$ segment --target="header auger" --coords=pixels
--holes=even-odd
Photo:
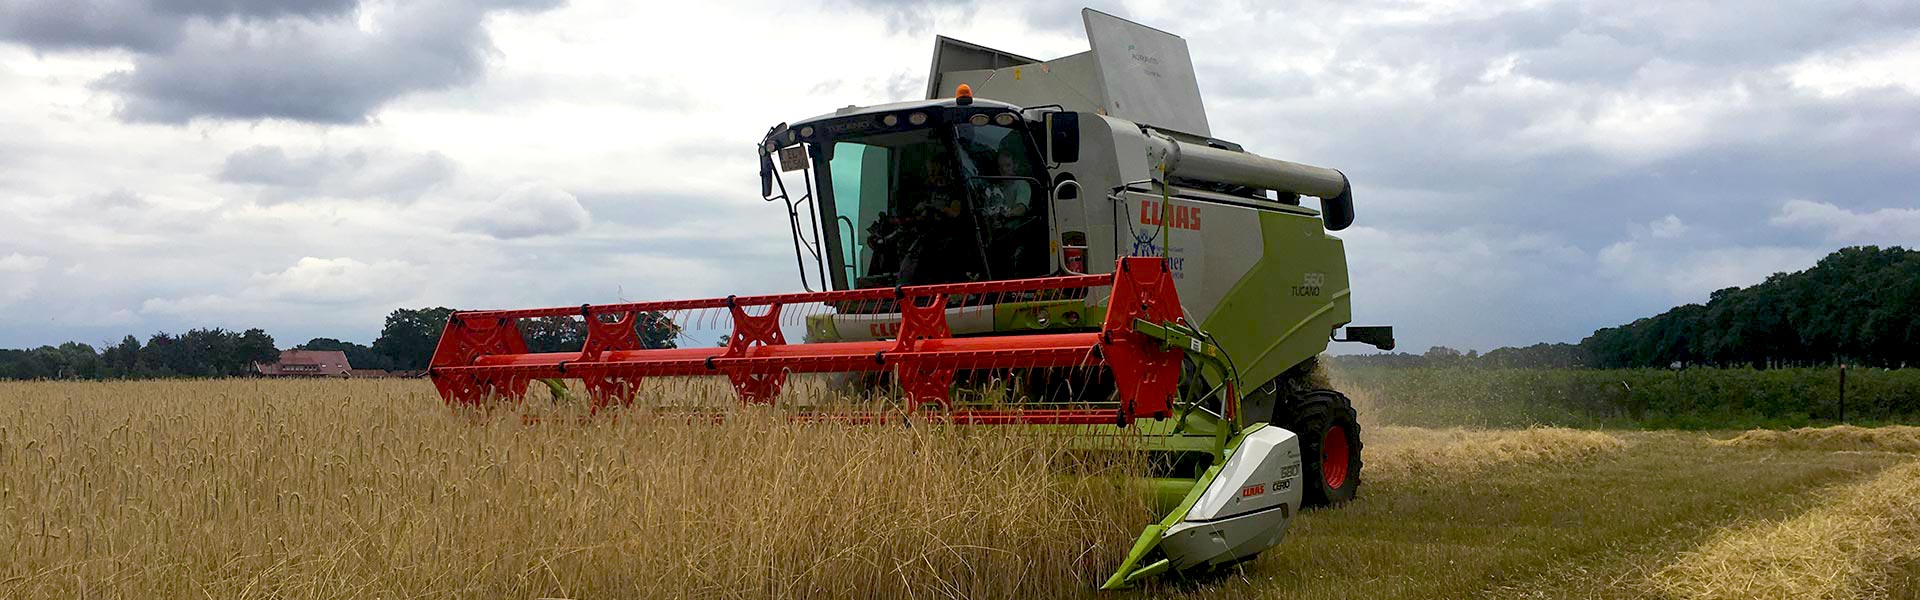
[[[1066,426],[1087,439],[1122,436],[1149,452],[1162,520],[1147,527],[1105,588],[1126,587],[1158,574],[1216,568],[1250,558],[1280,541],[1298,509],[1353,499],[1361,479],[1361,430],[1350,402],[1315,375],[1316,358],[1334,340],[1393,347],[1390,327],[1354,327],[1343,241],[1331,234],[1354,223],[1352,186],[1341,171],[1262,157],[1211,134],[1184,39],[1090,9],[1085,12],[1090,51],[1045,61],[939,37],[924,100],[858,107],[772,127],[757,146],[763,199],[785,204],[804,293],[460,313],[452,315],[432,361],[431,376],[448,404],[477,407],[518,400],[533,381],[581,380],[595,409],[631,404],[642,380],[655,377],[725,376],[742,403],[782,405],[796,419],[878,420],[914,416],[966,425]],[[852,413],[778,401],[792,374],[834,374],[836,391],[868,400]],[[533,353],[520,325],[569,318],[585,322],[579,350]],[[645,348],[645,333],[662,323],[731,333],[719,348]]]

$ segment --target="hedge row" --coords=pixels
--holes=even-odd
[[[1536,425],[1597,426],[1694,429],[1803,426],[1841,421],[1839,368],[1732,369],[1627,369],[1619,370],[1342,367],[1334,373],[1380,421],[1405,425],[1509,427]],[[1920,369],[1851,369],[1846,370],[1845,421],[1855,423],[1920,422]]]

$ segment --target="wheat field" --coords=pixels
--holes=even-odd
[[[1069,439],[1010,428],[791,423],[770,407],[740,408],[723,382],[651,381],[641,400],[730,408],[723,422],[629,410],[589,416],[577,404],[553,404],[540,389],[518,411],[449,411],[423,380],[251,380],[0,383],[0,598],[1090,598],[1152,516],[1149,495],[1133,478],[1142,466],[1126,452],[1100,463],[1070,449]],[[1456,597],[1897,597],[1915,591],[1911,503],[1913,473],[1909,453],[1840,451],[1898,446],[1910,429],[1750,432],[1731,444],[1705,434],[1612,432],[1551,428],[1504,430],[1405,427],[1373,417],[1387,399],[1354,393],[1366,424],[1366,482],[1359,500],[1337,509],[1306,511],[1282,546],[1212,582],[1161,581],[1134,595],[1212,597]],[[802,397],[825,394],[797,381]]]
[[[516,415],[451,414],[423,381],[229,381],[0,384],[0,566],[0,597],[405,597],[911,597],[1026,598],[1085,593],[1111,570],[1150,515],[1145,492],[1097,470],[1082,476],[1060,477],[1051,469],[1066,448],[1056,439],[1015,435],[1010,429],[792,424],[768,412],[740,411],[721,424],[627,414],[586,419],[560,406],[532,424]],[[684,395],[726,392],[690,385]]]

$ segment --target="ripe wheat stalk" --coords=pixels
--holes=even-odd
[[[722,423],[649,416],[641,410],[587,417],[577,405],[550,406],[538,391],[524,408],[543,417],[530,423],[517,413],[451,414],[425,382],[228,380],[91,383],[0,383],[0,597],[735,597],[1049,597],[1085,593],[1114,568],[1149,515],[1148,496],[1115,465],[1063,475],[1067,440],[998,428],[790,423],[771,409],[737,409]],[[662,380],[642,395],[727,406],[725,386]]]

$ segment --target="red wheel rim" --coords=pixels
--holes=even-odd
[[[1341,425],[1333,425],[1327,429],[1322,440],[1321,473],[1328,488],[1337,489],[1342,487],[1347,477],[1350,457],[1346,432]]]

